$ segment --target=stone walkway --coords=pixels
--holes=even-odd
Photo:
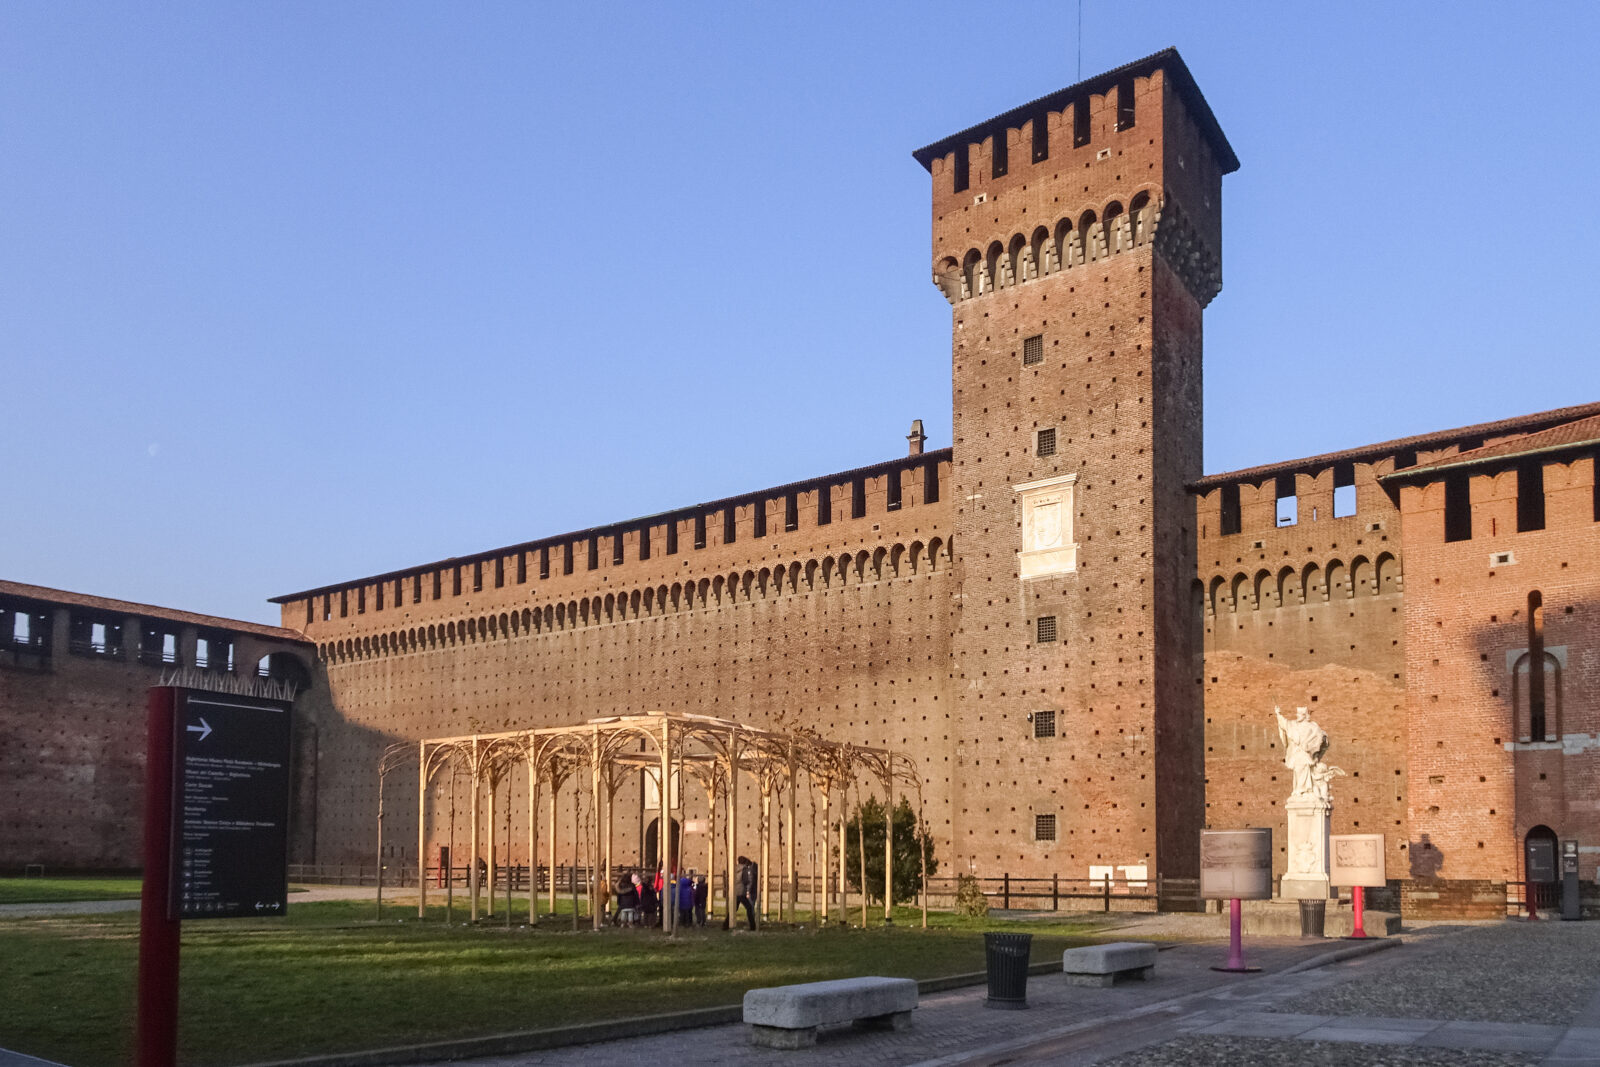
[[[1249,976],[1213,972],[1226,947],[1214,942],[1176,945],[1161,951],[1155,979],[1096,990],[1069,986],[1055,974],[1030,978],[1028,1012],[986,1010],[982,986],[922,997],[911,1030],[898,1033],[823,1030],[816,1048],[790,1053],[752,1048],[743,1025],[714,1027],[543,1052],[471,1061],[482,1067],[688,1062],[743,1063],[787,1067],[864,1067],[875,1064],[915,1067],[999,1067],[1003,1064],[1104,1064],[1108,1067],[1197,1067],[1262,1063],[1323,1067],[1484,1067],[1600,1065],[1600,923],[1508,923],[1431,925],[1409,933],[1403,946],[1340,962],[1321,963],[1351,943],[1259,939],[1247,944],[1248,962],[1263,971]]]

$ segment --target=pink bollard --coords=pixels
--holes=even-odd
[[[1210,969],[1224,972],[1245,973],[1259,971],[1259,968],[1246,966],[1242,946],[1242,902],[1239,898],[1230,899],[1230,948],[1227,963],[1222,966],[1214,966]]]

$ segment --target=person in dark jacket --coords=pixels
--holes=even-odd
[[[691,927],[694,923],[694,890],[693,881],[689,873],[684,873],[677,881],[678,927]]]
[[[655,926],[659,907],[659,899],[656,892],[653,878],[647,877],[641,881],[640,890],[641,908],[643,921],[646,926]]]
[[[693,898],[694,913],[696,926],[705,927],[708,905],[709,891],[706,876],[702,875],[696,878],[694,887]]]
[[[617,924],[630,926],[638,924],[640,907],[639,879],[637,875],[625,875],[619,880],[617,898],[617,913],[615,919]]]
[[[736,906],[745,909],[749,930],[757,929],[756,911],[758,890],[758,865],[744,856],[738,856],[738,861]]]

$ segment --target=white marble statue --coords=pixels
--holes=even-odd
[[[1276,706],[1273,711],[1277,720],[1279,737],[1285,749],[1284,764],[1291,770],[1293,777],[1291,798],[1312,797],[1328,801],[1328,780],[1337,773],[1344,773],[1334,768],[1325,768],[1322,759],[1330,744],[1328,736],[1317,723],[1311,720],[1307,707],[1297,707],[1293,721],[1284,716]]]

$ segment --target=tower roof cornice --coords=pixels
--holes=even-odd
[[[1168,48],[1043,96],[914,151],[913,156],[925,169],[931,171],[933,162],[964,145],[981,141],[994,132],[1017,127],[1042,111],[1060,111],[1080,96],[1104,94],[1124,78],[1148,75],[1158,69],[1164,70],[1215,153],[1222,175],[1239,169],[1240,163],[1212,111],[1176,48]]]

